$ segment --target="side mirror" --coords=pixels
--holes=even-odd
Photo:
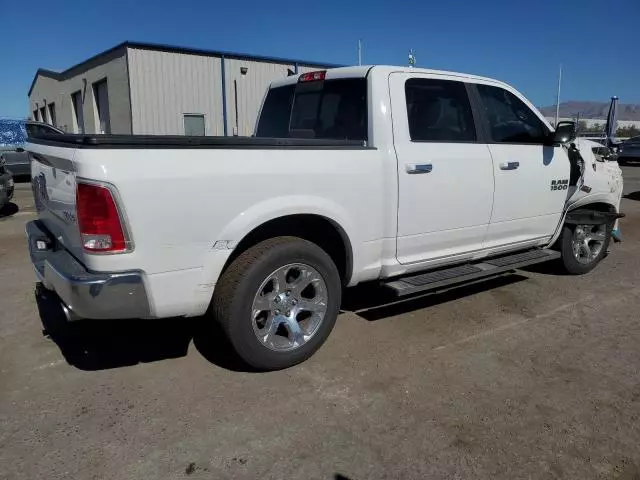
[[[17,147],[15,151],[18,153],[22,153],[26,151],[25,150],[23,147]]]
[[[575,122],[565,121],[560,121],[556,127],[555,131],[552,135],[552,143],[556,144],[559,143],[565,143],[570,142],[576,138],[576,126]]]

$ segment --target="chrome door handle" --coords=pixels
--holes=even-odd
[[[429,173],[431,172],[433,168],[432,164],[406,164],[406,172],[409,174],[418,174]]]
[[[504,162],[499,164],[499,166],[501,170],[513,170],[518,169],[520,165],[519,162]]]

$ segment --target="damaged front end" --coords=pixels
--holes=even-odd
[[[595,223],[612,225],[612,236],[616,242],[621,241],[618,219],[625,215],[620,213],[620,205],[623,189],[622,171],[616,161],[611,161],[594,153],[602,148],[602,144],[586,139],[579,138],[565,145],[571,164],[570,182],[566,206],[567,213],[566,222],[584,224]]]

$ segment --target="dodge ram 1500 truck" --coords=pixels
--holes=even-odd
[[[29,139],[34,193],[39,218],[27,225],[30,256],[40,282],[58,295],[69,319],[151,318],[207,315],[219,323],[237,353],[249,365],[264,370],[284,368],[307,359],[323,344],[337,320],[343,287],[376,280],[399,297],[503,273],[533,263],[556,259],[571,275],[589,272],[605,255],[618,219],[623,180],[617,163],[596,160],[590,147],[582,148],[571,123],[560,123],[555,131],[527,99],[509,85],[487,78],[450,72],[382,66],[362,66],[312,72],[274,82],[266,93],[253,138],[91,135],[36,135]]]

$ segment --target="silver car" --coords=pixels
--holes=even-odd
[[[629,139],[620,144],[618,152],[618,163],[622,165],[627,163],[631,161],[640,161],[640,136],[636,136]]]
[[[65,132],[50,125],[38,122],[17,120],[0,120],[0,163],[4,162],[5,168],[14,176],[26,176],[30,175],[30,162],[28,154],[23,148],[27,138],[35,133],[42,134],[60,134]]]

